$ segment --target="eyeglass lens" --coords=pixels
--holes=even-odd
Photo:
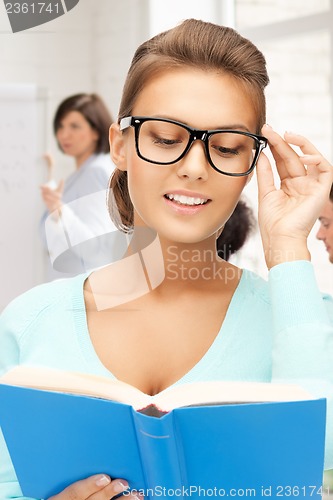
[[[139,152],[144,158],[153,162],[164,163],[166,164],[177,161],[184,152],[190,140],[190,132],[177,124],[160,121],[149,120],[141,124],[139,135],[138,144]],[[211,135],[209,139],[209,152],[210,158],[215,167],[219,170],[230,173],[242,173],[246,172],[251,168],[258,145],[255,139],[241,133],[225,132],[219,132]]]

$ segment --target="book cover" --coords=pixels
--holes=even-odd
[[[71,483],[96,473],[105,473],[114,478],[126,478],[132,489],[142,491],[148,500],[158,496],[183,498],[209,496],[269,496],[274,499],[283,496],[299,496],[303,498],[318,498],[322,481],[326,411],[326,401],[322,399],[304,401],[192,406],[175,409],[160,418],[144,415],[126,404],[84,396],[52,392],[0,384],[0,423],[24,495],[36,498],[47,498],[58,493]]]

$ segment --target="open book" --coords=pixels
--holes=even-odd
[[[131,405],[135,410],[148,414],[155,406],[154,416],[161,416],[178,407],[219,404],[267,402],[308,400],[313,399],[310,393],[296,385],[250,382],[217,381],[203,382],[197,382],[173,386],[153,396],[144,393],[133,386],[116,379],[110,379],[106,377],[74,372],[68,372],[50,368],[21,365],[13,368],[0,378],[0,383],[51,391],[82,395],[115,401]]]
[[[24,366],[15,368],[0,378],[0,423],[23,494],[33,498],[47,498],[58,493],[71,483],[93,474],[103,473],[128,480],[131,489],[143,491],[147,500],[160,496],[176,496],[180,498],[212,496],[211,491],[225,491],[224,496],[236,496],[233,491],[252,490],[251,496],[269,496],[262,491],[269,488],[271,499],[283,495],[281,487],[290,485],[299,489],[303,498],[313,498],[322,483],[326,410],[326,400],[316,399],[297,386],[246,382],[203,382],[184,384],[167,389],[155,396],[150,396],[123,382],[106,378],[42,368]]]

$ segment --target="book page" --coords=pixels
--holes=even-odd
[[[131,385],[116,379],[110,379],[106,377],[97,375],[74,372],[63,371],[46,367],[25,366],[21,365],[13,368],[0,378],[0,383],[32,388],[73,394],[77,394],[111,400],[131,405],[135,408],[141,408],[151,404],[150,397]]]
[[[162,409],[169,411],[177,407],[194,405],[213,404],[266,402],[291,401],[306,400],[313,399],[312,395],[299,386],[291,384],[282,384],[255,382],[221,381],[211,381],[209,382],[200,382],[184,384],[167,389],[153,397],[155,404]]]
[[[175,408],[184,406],[241,403],[291,401],[314,399],[312,395],[297,385],[254,382],[222,381],[207,381],[183,384],[176,386],[172,386],[153,396],[144,393],[131,385],[116,379],[110,379],[106,377],[65,371],[44,367],[22,366],[14,368],[0,378],[0,383],[60,392],[85,395],[114,401],[131,405],[138,410],[154,405],[162,412],[168,412]]]

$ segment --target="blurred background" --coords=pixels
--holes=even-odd
[[[52,131],[52,121],[55,109],[61,100],[70,95],[81,92],[96,92],[102,96],[116,119],[124,79],[132,56],[138,44],[150,36],[174,25],[183,19],[193,17],[231,26],[256,43],[266,56],[271,82],[267,91],[267,122],[280,133],[289,130],[305,135],[332,161],[333,29],[333,0],[218,0],[170,0],[163,2],[156,0],[82,0],[68,13],[51,22],[29,30],[12,34],[4,3],[0,3],[0,283],[0,310],[16,295],[45,280],[45,256],[38,233],[38,225],[43,209],[38,186],[46,180],[46,166],[42,156],[45,151],[53,152],[56,160],[56,178],[68,177],[75,164],[58,150]],[[320,289],[333,294],[333,268],[329,261],[323,244],[315,239],[316,225],[310,237],[310,245]],[[267,273],[264,263],[259,236],[256,231],[243,249],[233,260],[240,265],[255,271],[265,277]],[[246,199],[256,212],[256,182],[254,178],[246,189]]]

